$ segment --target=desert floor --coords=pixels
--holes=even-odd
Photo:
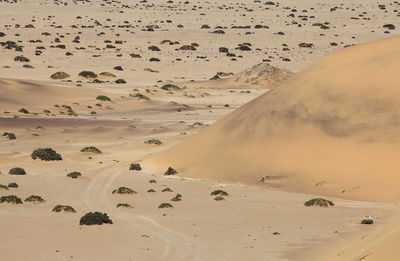
[[[0,46],[0,133],[11,132],[18,136],[14,141],[0,135],[0,184],[17,183],[19,187],[0,190],[0,196],[16,195],[22,199],[36,194],[46,199],[45,203],[0,204],[0,260],[230,260],[342,260],[368,260],[374,253],[373,247],[389,237],[387,231],[400,228],[398,221],[400,210],[397,204],[353,201],[329,197],[336,205],[331,208],[306,208],[303,203],[318,196],[281,191],[277,189],[186,178],[182,175],[169,177],[153,173],[150,169],[130,171],[129,166],[180,142],[267,91],[259,88],[240,88],[209,83],[203,88],[184,82],[208,80],[218,72],[238,73],[262,61],[297,73],[324,55],[349,45],[396,35],[397,31],[381,27],[398,21],[400,6],[393,1],[355,1],[351,3],[334,1],[284,1],[267,6],[264,1],[209,1],[205,2],[149,1],[19,1],[12,3],[0,0],[0,42],[13,41],[24,48],[22,52]],[[115,224],[99,226],[79,226],[80,217],[91,211],[106,212]],[[115,78],[102,78],[103,83],[93,83],[77,75],[83,69],[98,73],[106,71],[126,80],[127,84],[114,84]],[[51,147],[63,156],[63,161],[48,162],[31,159],[33,149]],[[52,208],[59,204],[75,207],[76,213],[53,213]],[[50,75],[58,71],[64,71],[71,75],[70,81],[50,80]],[[182,90],[169,92],[159,88],[169,81],[178,82]],[[132,195],[116,195],[111,192],[122,185],[138,192]],[[230,194],[218,202],[209,193],[220,188]],[[20,176],[7,174],[12,167],[25,168],[27,175]],[[84,146],[95,146],[101,150],[101,154],[79,152]],[[360,221],[366,216],[375,216],[375,225],[361,225]],[[65,176],[72,171],[81,171],[82,177],[74,179]],[[244,43],[251,43],[251,50],[243,51],[234,49]],[[175,49],[198,42],[194,51]],[[225,47],[236,55],[229,57],[219,51],[219,47]],[[158,209],[164,201],[173,204],[172,209]],[[97,95],[107,95],[112,101],[96,101]],[[117,203],[128,203],[134,208],[116,208]],[[28,57],[29,62],[14,61],[14,56]],[[151,139],[161,140],[161,145],[144,144]],[[182,194],[182,201],[170,202],[177,193]],[[150,101],[131,96],[138,93],[146,95]],[[162,40],[179,41],[174,45],[160,44]],[[157,46],[161,51],[150,51],[148,46]],[[313,44],[309,48],[299,47],[300,43]],[[149,58],[158,58],[160,62],[150,62]],[[28,109],[29,113],[18,112],[22,108]],[[209,33],[220,29],[226,33]],[[121,66],[122,70],[114,70],[114,66]],[[211,28],[201,29],[206,23]],[[134,59],[130,54],[141,55]]]

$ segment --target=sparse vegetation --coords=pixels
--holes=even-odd
[[[119,205],[118,203],[116,207],[119,208],[133,208],[130,204],[124,203],[119,203]]]
[[[226,191],[220,190],[215,190],[209,195],[216,196],[227,196],[229,195]]]
[[[182,88],[176,85],[172,84],[166,84],[162,86],[161,89],[168,91],[174,90],[175,91],[182,90]]]
[[[13,133],[8,132],[4,132],[2,136],[6,136],[7,138],[11,140],[16,139],[16,135]]]
[[[70,75],[64,72],[60,71],[58,72],[57,72],[51,75],[50,78],[53,79],[65,79],[70,77]]]
[[[374,220],[372,219],[363,219],[361,222],[361,224],[369,224],[367,225],[372,224],[374,223]]]
[[[305,202],[304,205],[308,207],[314,206],[323,207],[327,207],[334,206],[334,203],[331,201],[321,198],[316,198]]]
[[[177,195],[170,200],[174,202],[175,202],[183,200],[182,199],[182,195],[180,194],[175,194]]]
[[[6,186],[2,184],[0,184],[0,190],[8,190],[10,189]]]
[[[27,202],[38,203],[42,203],[46,201],[41,197],[36,195],[32,195],[28,197],[23,201]]]
[[[151,139],[146,141],[143,143],[150,145],[152,144],[157,145],[161,145],[162,143],[160,140],[156,139]]]
[[[100,150],[97,148],[93,146],[87,146],[89,147],[85,147],[79,151],[84,152],[99,154],[102,153],[101,150]]]
[[[108,96],[102,95],[100,95],[96,97],[97,100],[104,101],[111,101],[111,100]]]
[[[26,171],[22,168],[18,167],[13,167],[15,168],[10,169],[9,174],[12,175],[26,175]]]
[[[126,84],[127,83],[124,79],[120,78],[121,79],[118,79],[114,82],[117,84]]]
[[[112,191],[112,194],[131,194],[138,193],[133,190],[129,188],[125,187],[120,187],[117,189]]]
[[[56,205],[52,210],[53,212],[60,213],[76,213],[76,211],[73,207],[66,205]]]
[[[173,192],[173,190],[168,187],[164,189],[163,188],[162,192]]]
[[[14,195],[10,195],[8,196],[2,196],[0,199],[0,203],[17,204],[22,204],[22,200],[18,197]]]
[[[150,99],[149,97],[144,95],[140,93],[135,93],[137,94],[131,94],[128,96],[133,97],[134,97],[140,100],[150,100]]]
[[[22,108],[18,110],[19,112],[25,114],[29,114],[29,111],[27,109],[23,108]]]
[[[138,163],[132,163],[129,168],[129,170],[141,171],[142,169],[140,164]]]
[[[8,184],[8,188],[18,188],[19,187],[17,183],[13,182]]]
[[[112,73],[108,72],[103,72],[98,75],[100,75],[106,77],[115,77],[117,76]]]
[[[37,158],[41,160],[48,161],[62,160],[62,159],[61,155],[54,150],[50,148],[40,148],[35,150],[34,150],[31,155],[32,159],[37,159]]]
[[[226,200],[225,199],[225,198],[221,196],[217,196],[213,199],[216,201]]]
[[[97,74],[91,71],[81,71],[79,74],[79,76],[86,78],[97,78]]]
[[[66,175],[68,177],[73,178],[77,178],[83,175],[79,172],[73,171],[75,172],[71,172]]]
[[[169,167],[165,173],[164,174],[164,175],[169,176],[170,175],[174,175],[178,173],[174,168],[170,167]]]
[[[113,224],[112,220],[109,217],[106,213],[96,212],[90,212],[81,217],[79,225],[96,225],[109,224]]]
[[[163,208],[173,208],[173,205],[169,203],[161,203],[158,208],[162,209]]]

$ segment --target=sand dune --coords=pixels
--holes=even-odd
[[[178,169],[183,176],[207,178],[234,182],[259,183],[261,178],[266,186],[281,187],[288,190],[337,196],[356,199],[397,201],[400,195],[397,185],[400,180],[397,165],[399,152],[400,100],[399,84],[400,62],[400,37],[350,47],[329,55],[294,77],[286,83],[259,97],[200,133],[171,149],[152,158],[150,162],[163,167],[170,165]]]

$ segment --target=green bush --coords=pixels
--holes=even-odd
[[[113,224],[112,220],[109,217],[106,213],[96,212],[90,212],[81,217],[79,225],[96,225],[109,224]]]
[[[14,195],[10,195],[8,196],[2,196],[0,199],[0,203],[19,204],[22,204],[22,200],[18,197]]]
[[[64,72],[58,71],[60,72],[57,72],[53,74],[50,76],[52,80],[53,79],[65,79],[70,77],[70,75]]]
[[[141,165],[138,163],[132,163],[130,166],[129,170],[134,170],[138,171],[142,170]]]
[[[210,193],[212,194],[209,195],[216,196],[226,196],[230,195],[225,191],[221,190],[216,190]]]
[[[99,149],[93,146],[87,146],[89,147],[85,147],[79,151],[83,152],[86,152],[99,154],[102,153]]]
[[[161,204],[160,204],[158,208],[161,208],[159,209],[164,208],[173,208],[173,205],[169,203],[163,203]]]
[[[40,148],[35,150],[34,150],[31,155],[32,159],[37,159],[37,158],[41,160],[48,161],[62,160],[62,159],[61,155],[52,149],[50,148]]]
[[[163,174],[167,176],[170,175],[174,175],[178,173],[174,168],[170,167],[169,167],[165,173]]]
[[[54,212],[59,213],[63,212],[64,213],[75,213],[76,211],[73,207],[66,205],[57,205],[51,210]]]
[[[83,175],[79,172],[74,171],[74,172],[69,173],[65,176],[72,178],[77,178]]]
[[[45,202],[45,200],[41,197],[36,195],[32,195],[28,197],[23,201],[28,202],[40,203]]]
[[[18,167],[13,167],[15,168],[10,169],[9,174],[14,175],[26,175],[26,171],[22,168]]]
[[[316,198],[305,202],[304,205],[308,207],[314,206],[323,207],[327,207],[334,206],[334,203],[331,201],[321,198]]]
[[[111,100],[108,96],[102,95],[100,95],[96,97],[97,100],[106,101],[111,101]]]
[[[129,188],[125,187],[120,187],[117,189],[112,191],[112,194],[132,194],[136,193],[135,191]]]
[[[81,71],[79,74],[79,76],[86,78],[97,78],[97,74],[91,71]]]

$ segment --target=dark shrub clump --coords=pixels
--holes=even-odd
[[[374,220],[372,219],[363,219],[361,222],[361,224],[369,224],[367,225],[372,224],[374,223]]]
[[[50,148],[43,148],[45,149],[40,148],[33,151],[31,155],[32,159],[34,159],[34,160],[38,158],[38,159],[46,161],[62,160],[62,159],[61,155],[52,149]]]
[[[6,185],[0,184],[0,190],[9,190],[9,189]]]
[[[0,203],[19,204],[22,204],[22,200],[18,197],[14,195],[9,195],[11,196],[2,196],[0,199]]]
[[[79,172],[74,171],[74,172],[69,173],[65,176],[72,178],[79,178],[77,177],[81,176],[83,175]]]
[[[9,174],[14,175],[26,175],[26,171],[22,168],[18,167],[13,167],[15,168],[10,169]]]
[[[80,225],[96,225],[109,224],[113,224],[112,220],[109,217],[106,213],[96,212],[90,212],[81,217],[80,221]]]
[[[16,139],[16,135],[14,133],[4,132],[2,136],[6,136],[7,138],[11,140]]]
[[[216,190],[210,193],[212,194],[209,195],[216,196],[226,196],[230,195],[225,191],[221,190]]]
[[[132,194],[136,193],[135,191],[129,188],[125,187],[120,187],[117,189],[112,191],[112,194]]]
[[[87,152],[99,154],[102,153],[99,149],[93,146],[89,146],[87,147],[83,147],[85,148],[81,149],[81,152]]]
[[[168,203],[164,203],[160,204],[158,208],[173,208],[172,204]]]
[[[65,79],[70,77],[70,75],[64,72],[60,71],[58,72],[57,72],[53,74],[50,76],[52,80],[53,79]]]
[[[130,166],[129,170],[134,170],[138,171],[142,170],[141,165],[138,163],[132,163]]]
[[[23,201],[28,202],[33,202],[37,203],[35,202],[40,203],[45,202],[45,200],[41,197],[36,195],[32,195],[28,197]]]
[[[309,207],[314,206],[323,207],[327,207],[334,206],[334,203],[331,201],[321,198],[314,198],[316,199],[312,199],[304,203],[305,206]]]
[[[116,207],[119,208],[133,208],[130,204],[124,203],[119,203],[119,205],[118,203]]]
[[[79,76],[86,78],[96,78],[97,76],[97,74],[91,71],[83,71],[79,73]]]
[[[164,174],[164,175],[168,175],[166,176],[170,175],[174,175],[178,173],[176,170],[171,167],[170,166]]]
[[[19,187],[17,183],[11,182],[13,183],[9,183],[8,186],[10,188],[18,188]]]
[[[66,205],[59,205],[55,206],[52,210],[54,212],[59,213],[63,212],[68,213],[75,213],[76,211],[75,209],[70,206]]]
[[[102,95],[100,95],[96,97],[97,100],[104,101],[111,101],[111,100],[108,96]]]

